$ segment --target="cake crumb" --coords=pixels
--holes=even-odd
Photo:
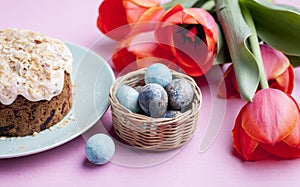
[[[38,134],[39,133],[35,132],[31,135],[34,137],[38,135]]]
[[[68,118],[69,120],[75,122],[75,118],[73,114],[70,114]]]
[[[50,131],[54,131],[55,129],[52,125],[49,129]]]
[[[62,123],[58,125],[58,128],[63,128],[67,123],[68,125],[69,121],[67,118],[66,120],[62,122]]]

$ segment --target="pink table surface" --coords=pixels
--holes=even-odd
[[[0,160],[0,186],[267,186],[300,186],[300,160],[287,160],[269,159],[257,162],[242,162],[235,154],[232,148],[231,130],[237,113],[244,102],[237,100],[231,100],[226,102],[226,110],[221,129],[212,145],[205,151],[201,151],[200,147],[208,122],[217,118],[211,114],[211,94],[207,84],[202,84],[202,88],[204,97],[200,120],[194,136],[188,144],[181,149],[169,152],[161,153],[135,152],[125,147],[119,146],[113,161],[103,166],[95,166],[86,161],[84,153],[85,139],[97,131],[103,131],[100,125],[111,126],[110,109],[94,127],[83,135],[61,146],[38,154],[17,158]],[[97,10],[101,1],[95,0],[46,0],[42,1],[36,0],[19,1],[15,0],[8,1],[2,0],[0,7],[0,29],[8,27],[16,27],[39,31],[63,40],[89,47],[102,36],[96,27]],[[300,0],[276,0],[279,2],[293,5],[300,7]],[[297,68],[296,73],[296,90],[299,90],[300,80],[298,76],[300,72]],[[295,94],[299,102],[300,96]]]

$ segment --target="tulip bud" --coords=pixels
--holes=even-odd
[[[296,101],[290,96],[279,90],[270,88],[258,91],[255,95],[252,102],[247,103],[240,111],[235,122],[235,125],[232,131],[234,144],[234,148],[239,152],[241,156],[247,160],[259,160],[271,154],[286,158],[296,158],[300,157],[300,132],[299,111],[299,107]]]

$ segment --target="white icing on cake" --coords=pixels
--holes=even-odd
[[[4,29],[0,31],[0,102],[5,105],[9,105],[14,102],[18,95],[21,95],[30,101],[50,100],[61,93],[64,85],[64,72],[71,73],[73,57],[67,46],[60,41],[42,34],[30,31],[18,29]]]

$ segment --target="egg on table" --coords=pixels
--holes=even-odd
[[[85,149],[85,154],[87,159],[92,163],[98,165],[102,165],[106,163],[111,160],[115,152],[115,146],[114,142],[108,135],[99,133],[100,134],[96,134],[89,138],[86,144]]]

